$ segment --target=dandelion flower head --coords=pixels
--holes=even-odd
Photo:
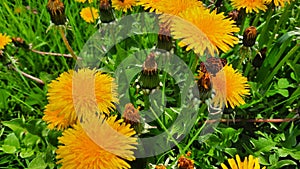
[[[216,94],[212,101],[213,101],[213,104],[221,107],[225,104],[226,107],[228,107],[228,103],[233,108],[240,105],[245,104],[245,102],[243,98],[244,95],[249,95],[250,93],[249,86],[247,83],[247,78],[242,76],[240,73],[233,69],[231,65],[225,65],[222,70],[219,71],[216,75],[211,77],[213,88],[215,90]]]
[[[246,156],[243,162],[241,160],[239,156],[240,155],[236,155],[236,160],[235,160],[232,158],[228,160],[229,165],[231,169],[260,169],[259,159],[258,158],[254,158],[251,154],[249,157],[249,160]],[[223,162],[221,165],[222,169],[228,169],[228,168]],[[264,167],[261,169],[265,169],[267,167]]]
[[[245,8],[246,9],[246,13],[252,13],[250,12],[254,11],[258,13],[259,13],[259,10],[266,11],[267,7],[265,4],[264,0],[231,0],[232,6],[238,9],[238,10],[242,8]]]
[[[132,7],[137,5],[137,1],[135,0],[112,0],[112,7],[116,9],[116,10],[120,10],[124,12],[127,12],[127,10],[132,10]]]
[[[116,120],[117,116],[111,116],[104,120],[104,116],[101,118],[94,118],[90,119],[88,123],[80,125],[79,123],[68,129],[64,131],[62,137],[58,138],[60,145],[56,151],[57,157],[55,158],[59,159],[57,163],[62,165],[62,169],[71,168],[78,168],[87,169],[91,168],[108,169],[126,169],[131,167],[125,160],[131,161],[135,159],[133,150],[136,149],[137,139],[132,137],[136,132],[131,128],[129,124],[125,124],[122,120]]]
[[[93,7],[85,7],[87,8],[83,8],[80,13],[80,15],[87,23],[91,23],[95,22],[98,17],[99,17],[99,13],[98,9],[97,9]]]
[[[8,44],[12,41],[11,39],[8,35],[0,33],[0,50],[6,48],[4,47]]]
[[[117,102],[116,85],[113,81],[114,79],[109,76],[109,75],[98,72],[95,70],[85,69],[81,69],[77,71],[71,70],[67,72],[62,73],[57,79],[52,81],[48,86],[48,104],[44,112],[43,120],[48,123],[48,128],[52,129],[57,128],[58,130],[62,130],[76,123],[78,116],[81,117],[85,114],[90,112],[94,113],[97,111],[109,115],[111,110],[116,107],[113,103]]]
[[[214,51],[217,51],[218,48],[225,52],[229,50],[231,46],[238,43],[238,38],[232,35],[234,32],[238,32],[239,28],[234,25],[234,21],[225,18],[225,16],[221,13],[217,14],[216,11],[211,12],[207,9],[197,7],[195,8],[191,8],[179,14],[180,19],[176,18],[172,20],[173,25],[171,27],[171,31],[174,38],[180,40],[187,45],[188,49],[194,49],[195,53],[203,54],[205,50],[208,50],[211,55],[214,55]]]

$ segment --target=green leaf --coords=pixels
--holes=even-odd
[[[21,149],[20,156],[22,158],[27,158],[32,156],[33,154],[34,156],[34,150],[30,149]]]
[[[278,154],[276,153],[272,154],[269,156],[270,165],[271,164],[276,164],[279,158]]]
[[[286,97],[290,96],[289,95],[289,91],[286,89],[278,89],[278,91],[277,92],[283,96]]]
[[[9,121],[3,121],[2,124],[7,127],[8,127],[12,130],[19,136],[24,133],[27,132],[27,129],[25,128],[23,119],[13,119]]]
[[[291,77],[298,82],[300,82],[300,64],[295,64],[289,61],[288,63],[287,61],[287,65],[291,67],[290,68],[294,71],[292,72],[291,73]]]
[[[4,110],[8,109],[8,102],[7,102],[9,95],[6,90],[2,89],[0,89],[0,109],[4,109]]]
[[[300,159],[300,151],[296,151],[298,150],[294,151],[294,152],[290,154],[293,158],[299,161]]]
[[[241,133],[242,129],[236,130],[232,128],[227,128],[224,130],[222,130],[222,134],[223,134],[225,140],[230,140],[234,142],[236,142],[238,139],[239,134]]]
[[[20,148],[20,144],[18,139],[15,134],[16,133],[10,133],[10,135],[9,133],[4,141],[4,145],[15,146],[13,147]]]
[[[4,141],[4,143],[1,148],[1,150],[4,150],[2,151],[9,154],[13,154],[18,150],[16,149],[20,148],[20,144],[18,139],[15,134],[16,133],[11,133],[9,134],[8,134]]]
[[[232,157],[234,157],[237,153],[237,149],[235,148],[225,148],[225,151],[223,152],[225,152],[231,156]]]
[[[6,145],[2,145],[1,149],[4,150],[2,151],[8,154],[14,154],[16,152],[17,148],[14,146]]]
[[[2,128],[0,131],[0,138],[2,136],[5,128]]]
[[[291,160],[282,160],[280,161],[276,164],[276,168],[281,168],[285,166],[292,165],[297,165],[297,163]]]
[[[22,141],[27,147],[30,146],[32,146],[38,144],[40,141],[40,137],[37,136],[30,133],[27,133],[25,137]]]
[[[251,143],[254,145],[255,149],[261,152],[269,152],[273,149],[275,148],[276,142],[273,142],[275,141],[269,139],[263,138],[260,137],[260,138],[257,139],[259,140],[251,139]]]
[[[44,169],[48,166],[47,165],[43,159],[42,156],[38,156],[38,154],[36,158],[35,158],[29,163],[28,168],[29,169]]]
[[[282,89],[284,89],[289,87],[289,83],[287,79],[286,78],[282,78],[278,80],[278,87]]]

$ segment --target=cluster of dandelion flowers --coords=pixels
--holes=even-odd
[[[4,47],[8,44],[12,41],[11,39],[8,35],[0,33],[0,50],[6,48]]]
[[[117,10],[124,11],[122,12],[127,12],[127,10],[132,10],[132,7],[137,5],[137,4],[136,0],[112,0],[112,7],[116,9]]]
[[[251,154],[249,157],[249,160],[246,156],[243,162],[241,160],[239,156],[240,155],[236,155],[236,160],[232,159],[234,158],[228,160],[229,165],[231,169],[260,169],[259,159],[258,158],[254,158]],[[222,169],[228,169],[228,168],[223,162],[221,165]],[[267,168],[265,167],[261,168],[263,169]]]
[[[132,137],[136,132],[131,128],[129,124],[127,125],[120,120],[116,120],[117,116],[112,116],[105,120],[101,120],[96,118],[90,119],[85,130],[79,123],[70,128],[64,131],[62,136],[58,138],[60,145],[56,151],[57,157],[55,158],[59,159],[57,163],[62,165],[62,169],[67,168],[78,168],[87,169],[91,168],[110,169],[126,169],[131,167],[125,160],[131,161],[135,159],[133,150],[136,149],[137,139]],[[89,137],[86,131],[88,129],[92,130],[90,134],[94,134],[94,138]],[[112,134],[110,130],[112,130],[122,136],[122,140],[118,135],[116,138],[115,134]],[[103,127],[103,125],[108,125],[109,127]],[[101,140],[101,145],[97,142]]]
[[[179,39],[183,44],[187,45],[187,49],[193,49],[196,53],[203,54],[205,50],[208,50],[210,54],[214,55],[213,51],[217,51],[218,48],[224,52],[227,52],[233,45],[238,43],[238,38],[233,35],[233,33],[238,32],[239,28],[234,25],[234,21],[225,18],[225,16],[221,13],[217,14],[215,10],[211,12],[207,9],[200,7],[194,7],[187,10],[179,14],[179,18],[173,18],[171,28],[171,33],[175,39]]]
[[[223,107],[224,103],[226,107],[228,107],[228,103],[233,108],[240,105],[245,104],[245,102],[243,98],[241,98],[245,95],[249,95],[250,93],[249,86],[247,83],[247,78],[242,76],[240,73],[233,69],[231,65],[225,65],[222,70],[218,72],[215,76],[211,76],[211,78],[212,84],[216,94],[215,95],[212,101],[215,106]]]
[[[94,23],[99,16],[99,12],[98,9],[97,9],[93,7],[86,7],[82,9],[80,13],[80,16],[88,23]]]
[[[268,4],[273,2],[271,1],[273,1],[275,6],[280,6],[284,7],[284,6],[286,2],[290,3],[290,0],[266,0],[264,1]]]
[[[110,76],[102,73],[95,70],[85,69],[81,69],[77,71],[71,70],[67,72],[62,73],[57,79],[52,81],[48,86],[48,104],[44,112],[43,120],[48,123],[48,128],[62,130],[76,123],[78,116],[82,117],[85,113],[94,113],[97,111],[102,112],[108,115],[111,109],[115,108],[113,102],[117,102],[116,85],[113,80]]]
[[[231,0],[231,2],[232,6],[238,9],[239,11],[241,8],[245,8],[246,9],[246,13],[251,13],[253,11],[257,12],[258,14],[259,10],[266,11],[267,7],[265,4],[264,0]]]

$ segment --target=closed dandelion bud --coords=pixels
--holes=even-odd
[[[178,160],[178,168],[181,169],[194,169],[194,161],[185,157],[186,156],[181,156]]]
[[[102,23],[108,23],[115,20],[115,19],[112,8],[110,4],[109,0],[100,0],[100,19]]]
[[[164,23],[160,23],[160,27],[159,31],[158,42],[157,47],[160,49],[164,49],[168,51],[170,51],[172,47],[172,41],[170,29],[170,25],[169,24],[171,23],[165,22]]]
[[[123,118],[126,124],[130,124],[135,130],[138,134],[139,133],[142,131],[141,124],[141,118],[139,112],[133,105],[134,104],[129,103],[125,105],[125,109],[123,114]]]
[[[56,25],[65,25],[65,24],[67,20],[64,11],[65,13],[64,4],[59,0],[48,0],[47,9],[50,14],[52,23],[54,23]]]
[[[257,54],[253,60],[253,63],[252,61],[253,66],[257,68],[261,67],[262,64],[266,57],[267,47],[263,47],[265,48],[262,48],[258,54]]]
[[[142,69],[142,73],[140,79],[141,87],[145,89],[153,89],[159,86],[159,79],[157,67],[157,64],[155,60],[155,56],[154,53],[150,53],[147,57],[143,65]]]
[[[257,31],[255,27],[253,26],[248,27],[244,32],[243,37],[243,45],[247,47],[252,47],[255,43],[257,35]]]

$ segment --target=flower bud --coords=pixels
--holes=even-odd
[[[247,47],[252,47],[255,43],[257,35],[257,31],[255,27],[253,26],[251,26],[246,29],[245,30],[243,36],[243,45]]]
[[[108,23],[115,20],[115,19],[111,5],[109,1],[110,0],[100,0],[100,19],[102,23]]]
[[[140,79],[141,87],[145,89],[153,89],[159,86],[159,78],[157,68],[157,64],[155,60],[155,56],[154,53],[150,53],[147,57],[144,63],[143,62],[142,73]]]
[[[64,4],[59,0],[48,0],[47,7],[47,9],[50,14],[52,23],[54,23],[56,25],[65,25],[65,24],[67,20],[64,12],[65,12]]]

